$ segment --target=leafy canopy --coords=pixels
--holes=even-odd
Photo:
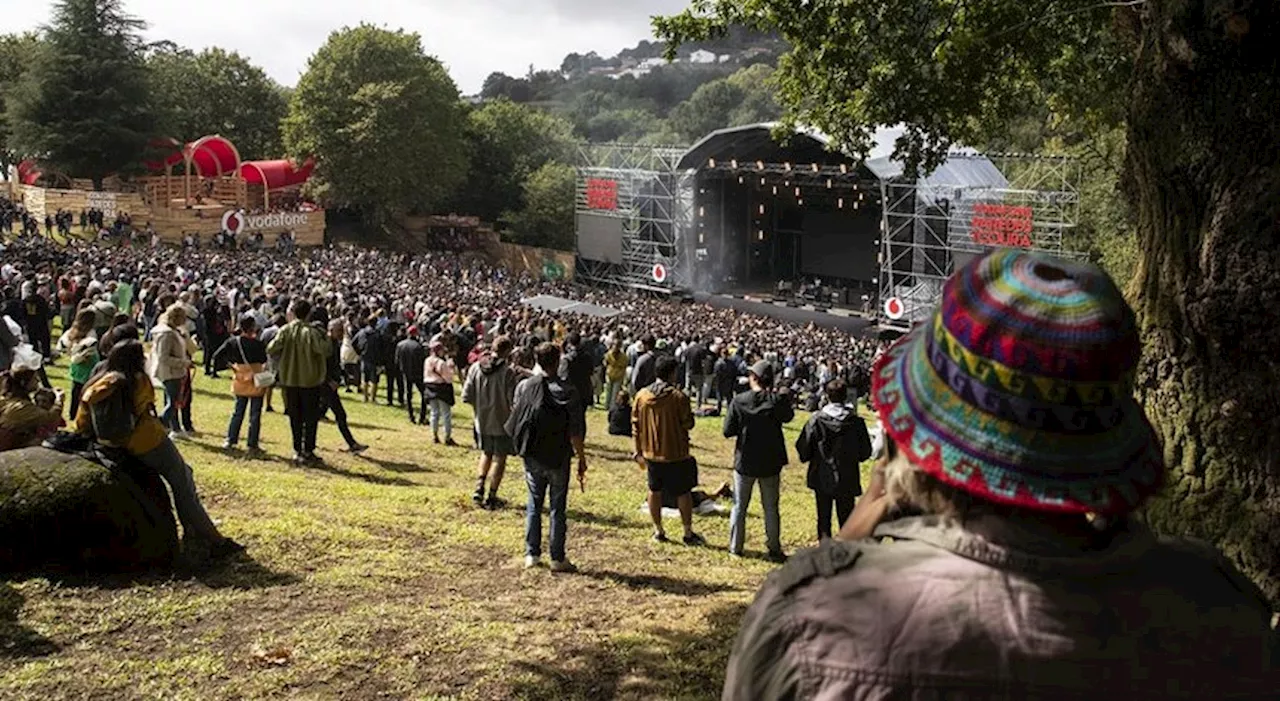
[[[736,23],[758,31],[777,30],[791,46],[778,65],[779,101],[786,107],[788,124],[804,123],[825,131],[842,147],[856,153],[867,153],[875,127],[903,123],[908,129],[896,146],[911,165],[936,163],[952,143],[981,144],[1032,105],[1049,103],[1062,112],[1112,124],[1119,120],[1129,60],[1113,20],[1114,11],[1094,0],[815,0],[799,3],[782,0],[694,0],[692,7],[677,16],[654,18],[657,35],[668,42],[669,54],[682,43],[720,36]]]
[[[30,60],[39,47],[38,35],[32,33],[0,35],[0,179],[7,178],[9,167],[20,160],[19,154],[15,151],[11,142],[11,130],[6,112],[6,97],[12,94],[20,83]]]
[[[521,244],[547,247],[563,250],[572,250],[574,245],[574,194],[576,174],[574,168],[563,163],[549,162],[531,174],[524,184],[524,208],[517,212],[510,212],[504,218],[504,223],[509,226],[512,240]]]
[[[185,142],[207,135],[220,134],[235,143],[243,160],[277,158],[282,155],[280,124],[289,109],[284,91],[259,68],[237,53],[217,48],[207,49],[198,53],[169,45],[160,47],[148,56],[153,94],[163,132]]]
[[[288,153],[318,158],[317,174],[332,205],[357,207],[375,219],[387,219],[398,214],[431,211],[452,194],[467,174],[463,111],[456,86],[439,60],[425,54],[418,34],[363,25],[334,32],[311,59],[294,92],[283,130]]]
[[[103,177],[136,165],[156,132],[140,33],[145,23],[125,13],[120,0],[62,0],[55,5],[52,23],[43,30],[43,41],[31,55],[31,65],[14,90],[7,107],[14,149],[41,159],[49,167],[69,175],[92,178],[99,186]]]

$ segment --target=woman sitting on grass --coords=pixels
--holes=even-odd
[[[101,370],[87,382],[74,426],[75,433],[93,438],[105,445],[121,448],[161,475],[170,487],[178,518],[183,528],[183,551],[193,559],[220,559],[242,551],[244,547],[221,534],[206,512],[197,493],[192,472],[156,415],[154,389],[145,368],[143,345],[133,339],[114,346]],[[132,410],[132,430],[126,437],[112,441],[98,435],[94,417],[96,404],[116,400],[120,392],[131,399],[127,406]],[[99,408],[98,416],[104,416],[106,412]]]
[[[632,408],[630,394],[625,390],[619,390],[616,394],[613,403],[608,412],[608,431],[609,435],[632,437]]]
[[[53,434],[62,423],[62,393],[40,388],[39,374],[34,370],[23,368],[0,374],[0,451],[11,450],[39,445],[47,437]]]

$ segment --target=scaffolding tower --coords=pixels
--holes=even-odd
[[[1023,154],[952,154],[949,158],[982,158],[991,161],[1007,180],[1007,187],[931,185],[928,178],[900,180],[881,181],[882,203],[879,306],[881,328],[905,332],[914,324],[928,319],[941,297],[942,285],[951,274],[974,257],[994,248],[1011,246],[1076,260],[1085,259],[1085,254],[1070,250],[1067,239],[1080,220],[1079,162],[1067,157]],[[897,299],[891,318],[888,307],[891,299]]]
[[[575,278],[584,282],[628,287],[666,293],[691,287],[693,246],[688,234],[692,225],[694,172],[680,170],[679,163],[687,147],[583,143],[578,145],[575,215],[587,214],[622,219],[622,262],[608,262],[577,257]],[[616,183],[616,198],[604,209],[592,200],[588,183],[601,181]],[[659,281],[654,274],[655,266],[662,266],[665,276]]]

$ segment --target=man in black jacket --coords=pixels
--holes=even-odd
[[[583,350],[581,335],[575,331],[567,336],[564,343],[565,351],[560,362],[559,377],[573,386],[586,407],[592,406],[594,402],[594,396],[592,378],[594,368],[591,355]]]
[[[865,421],[857,415],[856,408],[847,404],[848,396],[847,387],[843,380],[833,379],[825,387],[828,404],[810,417],[797,440],[796,449],[800,461],[809,463],[807,486],[814,491],[817,511],[817,533],[820,540],[832,536],[831,513],[834,504],[838,520],[837,529],[849,518],[858,496],[862,495],[860,464],[871,456],[872,448]]]
[[[522,381],[516,388],[511,413],[505,428],[513,439],[514,449],[524,459],[529,497],[526,510],[526,568],[536,567],[541,562],[542,544],[541,511],[549,494],[550,501],[550,545],[552,572],[571,573],[577,570],[566,557],[567,507],[571,460],[577,454],[579,482],[583,483],[587,467],[584,444],[586,428],[585,408],[572,385],[556,377],[560,359],[559,349],[552,343],[543,343],[534,350],[537,363],[533,376]]]
[[[643,353],[636,359],[631,380],[631,396],[637,396],[640,390],[652,384],[656,379],[656,355],[655,350],[657,343],[656,339],[651,333],[642,338]]]
[[[736,438],[734,500],[731,518],[729,551],[731,555],[742,556],[744,546],[746,517],[755,484],[760,486],[769,558],[777,563],[786,560],[780,541],[780,517],[779,510],[780,472],[788,461],[782,426],[795,418],[790,395],[785,389],[777,393],[772,390],[774,376],[771,364],[761,360],[750,368],[748,375],[750,390],[733,398],[723,424],[723,433],[726,438]]]
[[[419,339],[419,329],[415,326],[409,326],[406,338],[398,343],[395,348],[395,363],[403,380],[404,392],[404,400],[411,423],[425,424],[428,404],[424,392],[424,364],[428,353]],[[415,418],[413,407],[413,399],[415,388],[422,400],[419,415]]]
[[[343,319],[334,319],[321,326],[322,330],[326,330],[332,349],[326,360],[326,380],[320,389],[325,409],[333,410],[335,422],[347,445],[346,451],[355,454],[363,453],[369,447],[356,441],[350,430],[346,414],[338,388],[342,385],[344,377],[340,359],[340,347],[345,334],[345,323]],[[326,314],[321,318],[327,318]]]

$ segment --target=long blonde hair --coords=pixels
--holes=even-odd
[[[171,328],[177,329],[185,327],[188,319],[185,307],[181,304],[174,304],[166,309],[161,321]]]
[[[67,338],[72,345],[89,336],[96,326],[97,318],[97,314],[90,309],[82,309],[76,315],[72,325],[67,331]]]

